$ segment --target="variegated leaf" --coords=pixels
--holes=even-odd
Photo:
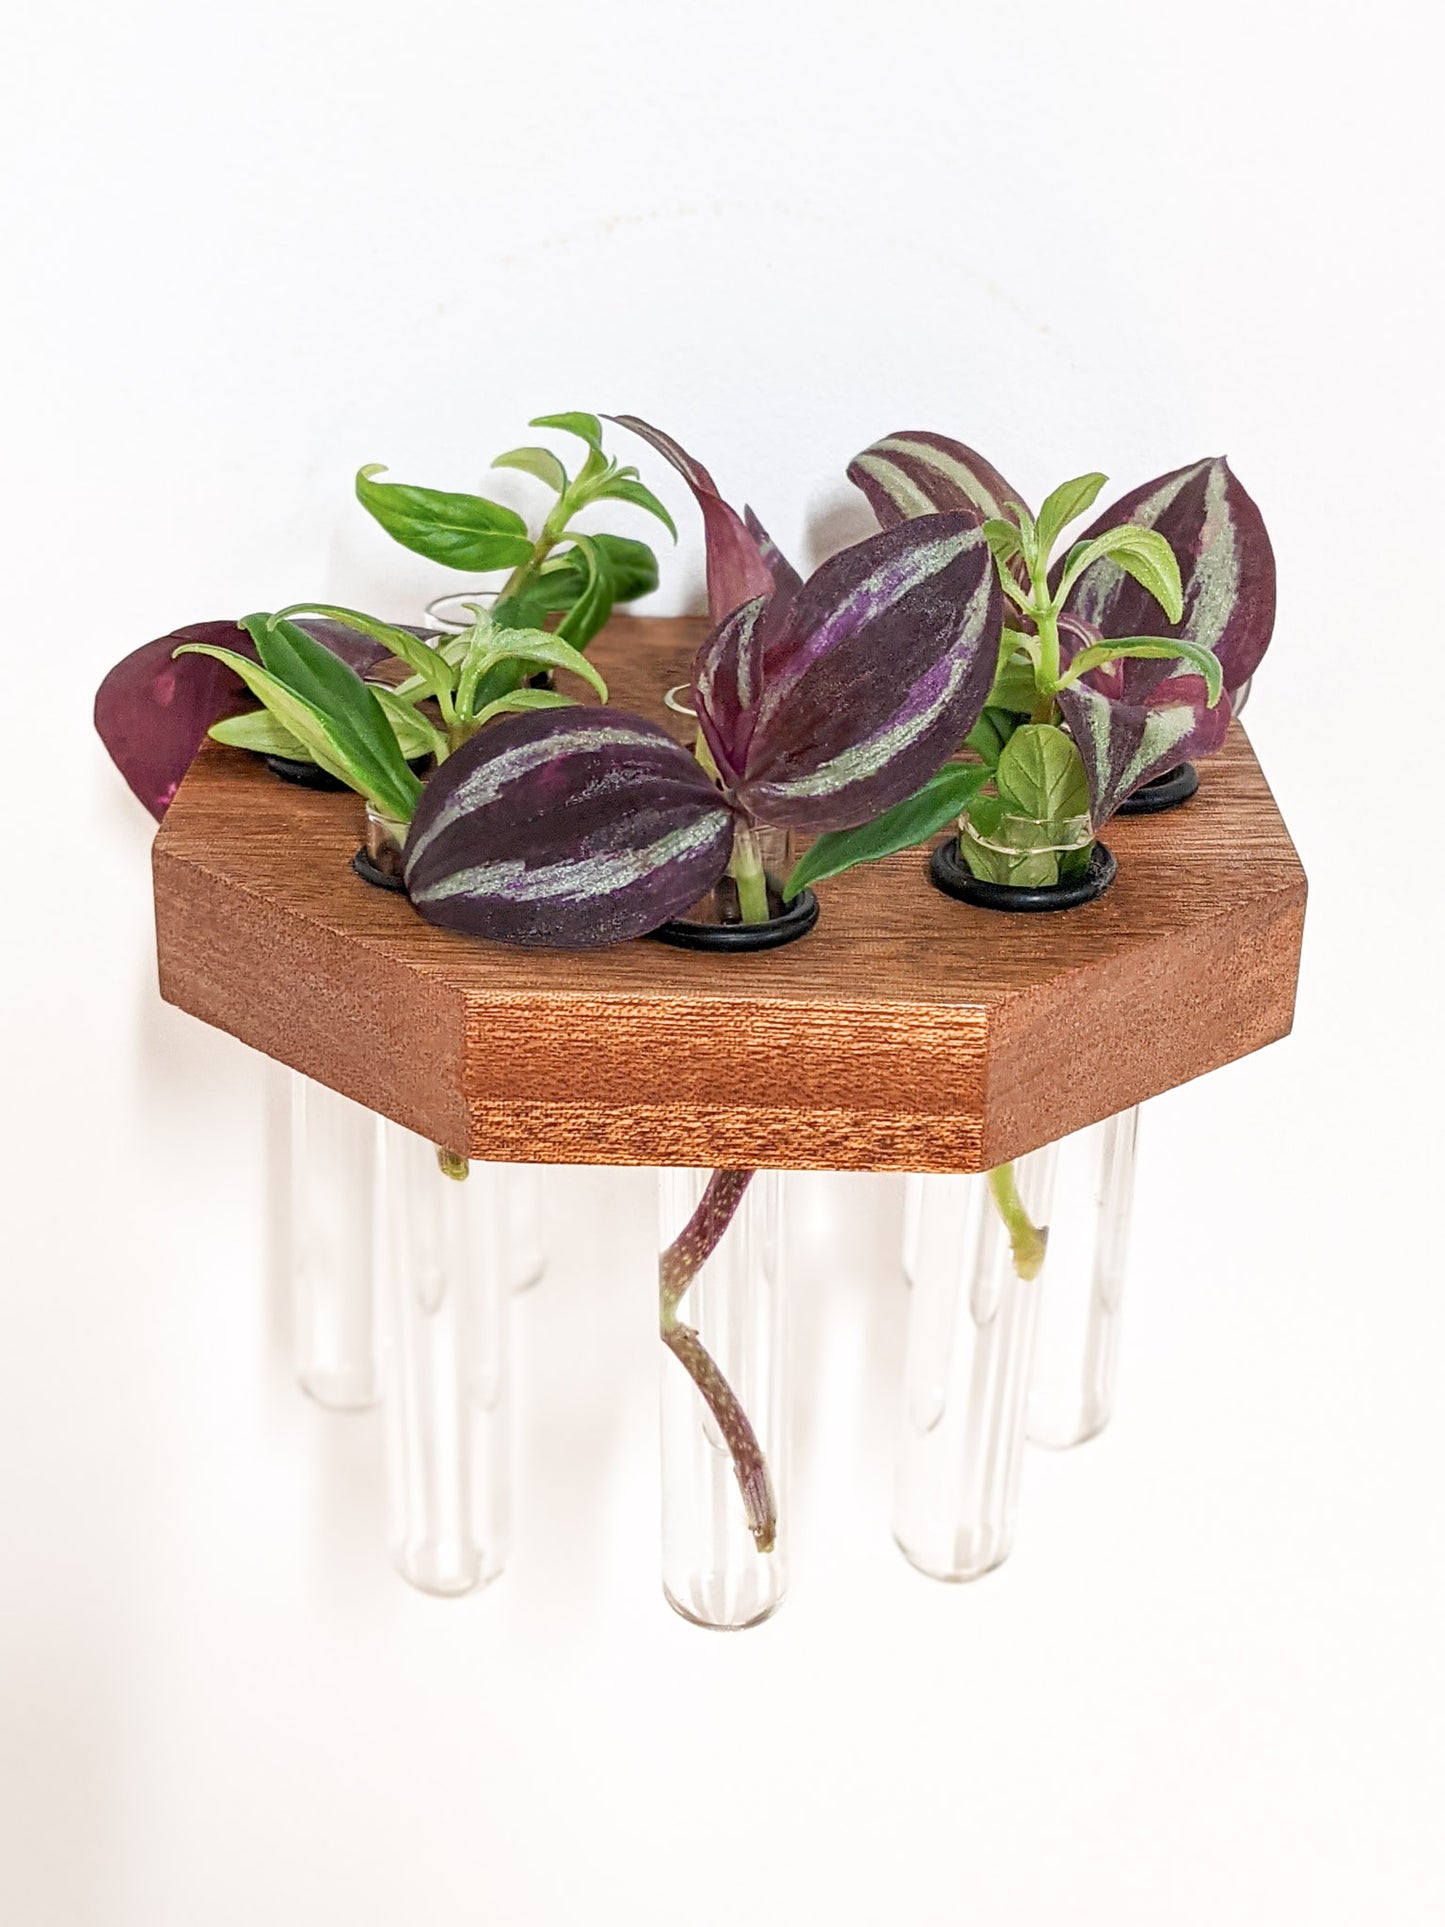
[[[899,431],[873,444],[851,461],[846,474],[865,495],[884,528],[892,528],[913,517],[945,512],[963,514],[976,524],[996,518],[1018,523],[1015,507],[1025,500],[987,460],[966,445],[931,431]]]
[[[609,418],[643,438],[672,464],[692,489],[703,516],[706,549],[709,614],[713,624],[719,623],[745,602],[772,591],[775,580],[756,539],[738,513],[721,497],[709,472],[669,436],[634,415],[618,415]]]
[[[618,711],[576,708],[528,713],[495,722],[447,760],[425,785],[405,848],[405,881],[413,903],[424,919],[471,935],[521,945],[589,949],[641,936],[686,908],[718,881],[731,853],[733,811],[693,758],[659,727]]]
[[[918,518],[847,549],[825,562],[790,602],[780,599],[739,612],[732,628],[708,638],[694,674],[697,705],[710,746],[729,756],[738,797],[759,822],[823,831],[848,829],[866,822],[908,797],[958,748],[979,716],[991,686],[1002,627],[1002,600],[989,548],[980,530],[961,515]]]
[[[1083,573],[1068,601],[1070,614],[1094,626],[1106,638],[1151,635],[1178,637],[1212,650],[1220,662],[1226,687],[1233,695],[1253,673],[1268,647],[1275,619],[1276,577],[1272,547],[1259,510],[1222,457],[1203,460],[1150,481],[1110,506],[1079,540],[1087,543],[1124,522],[1155,530],[1167,540],[1179,565],[1185,607],[1179,623],[1161,625],[1159,605],[1151,593],[1111,559],[1098,560]],[[1170,673],[1167,663],[1137,661],[1126,665],[1121,681],[1126,697],[1139,702]]]
[[[1182,761],[1211,754],[1222,746],[1231,717],[1231,701],[1226,693],[1211,709],[1204,678],[1191,674],[1166,676],[1141,699],[1115,698],[1082,681],[1059,693],[1058,702],[1081,755],[1089,785],[1091,822],[1097,832],[1131,793]],[[1110,670],[1128,669],[1135,665],[1109,665]]]

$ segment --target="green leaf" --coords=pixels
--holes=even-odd
[[[476,573],[517,566],[530,559],[534,549],[524,521],[515,511],[481,497],[436,491],[408,485],[376,482],[371,478],[385,471],[383,465],[370,464],[357,471],[356,492],[363,505],[394,539],[414,552],[452,568]]]
[[[529,473],[546,484],[560,495],[568,485],[567,472],[559,459],[551,450],[538,446],[524,446],[509,451],[495,458],[492,464],[493,468],[509,468]]]
[[[373,690],[344,662],[292,622],[259,614],[246,617],[242,623],[255,643],[264,668],[324,718],[326,727],[361,780],[363,791],[383,812],[402,820],[408,820],[421,789],[415,775],[410,771]]]
[[[785,900],[792,900],[807,884],[840,874],[860,863],[877,860],[925,841],[969,806],[990,775],[986,768],[952,763],[936,773],[920,790],[870,823],[854,829],[820,835],[789,875],[784,891]]]
[[[663,503],[641,481],[624,476],[616,476],[596,491],[594,499],[618,499],[645,510],[663,523],[676,542],[677,530],[673,519]]]
[[[586,583],[557,627],[556,634],[580,650],[603,627],[610,615],[613,604],[610,574],[605,555],[593,537],[573,534],[574,550],[580,553],[586,576]]]
[[[409,761],[424,755],[430,755],[440,762],[449,751],[446,736],[424,715],[394,689],[380,684],[371,684],[372,688],[392,730],[404,758]]]
[[[1159,601],[1171,623],[1180,621],[1184,609],[1179,565],[1167,540],[1155,530],[1124,524],[1072,549],[1054,601],[1060,608],[1072,587],[1084,570],[1101,559],[1109,559],[1128,573]]]
[[[1087,814],[1090,800],[1085,768],[1075,743],[1062,729],[1050,724],[1024,724],[1012,733],[999,758],[995,777],[1001,799],[1020,814],[1041,823],[1057,822]]]
[[[458,707],[463,720],[471,711],[482,677],[502,663],[521,664],[534,671],[539,668],[567,670],[585,680],[603,702],[607,700],[607,685],[593,665],[558,632],[554,635],[538,630],[514,630],[488,622],[484,628],[479,622],[458,686]]]
[[[454,679],[446,661],[437,648],[423,638],[360,612],[340,606],[304,603],[283,609],[270,619],[272,626],[293,616],[310,614],[337,620],[376,641],[408,666],[432,695],[449,693]]]
[[[602,454],[602,427],[597,416],[590,413],[575,411],[535,418],[529,422],[529,426],[558,429],[583,439],[595,453]]]
[[[1014,522],[1002,519],[992,518],[983,522],[982,531],[996,562],[1001,569],[1022,552],[1021,530]]]
[[[265,707],[220,720],[209,728],[208,734],[213,740],[260,755],[279,756],[301,761],[311,760],[304,744]]]
[[[304,756],[320,765],[338,780],[364,795],[368,793],[360,773],[354,769],[344,747],[329,729],[326,718],[262,666],[236,652],[215,645],[183,644],[175,651],[176,655],[191,653],[208,656],[229,666],[280,724],[303,748]]]
[[[1060,687],[1067,687],[1089,671],[1117,658],[1134,659],[1181,660],[1198,669],[1206,683],[1209,707],[1215,707],[1223,692],[1222,667],[1213,651],[1202,645],[1180,638],[1129,637],[1089,646],[1073,659]]]
[[[966,746],[978,754],[990,772],[995,768],[1004,746],[1019,725],[1019,718],[1011,709],[990,705],[984,709],[966,740]]]
[[[1008,710],[1024,716],[1031,714],[1039,695],[1034,665],[1027,655],[1012,654],[1000,667],[989,694],[987,706]]]
[[[1092,472],[1065,482],[1051,492],[1042,504],[1037,521],[1037,540],[1041,558],[1045,562],[1063,528],[1086,512],[1091,507],[1107,478],[1102,473]]]
[[[550,689],[519,688],[485,705],[476,716],[474,726],[478,728],[498,715],[550,708],[575,706],[573,699]]]

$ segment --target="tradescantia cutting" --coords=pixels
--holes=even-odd
[[[678,465],[710,503],[709,577],[714,616],[737,593],[698,651],[690,686],[707,764],[641,718],[610,710],[507,718],[457,753],[426,786],[406,844],[405,878],[414,906],[431,922],[508,942],[580,948],[641,936],[676,915],[731,872],[745,921],[765,921],[770,912],[757,837],[762,826],[831,832],[867,822],[911,794],[976,722],[995,674],[1004,606],[986,537],[970,518],[953,513],[914,519],[831,557],[806,583],[779,557],[760,529],[725,507],[706,474],[677,450]]]
[[[1274,559],[1260,513],[1222,457],[1195,463],[1136,488],[1096,519],[1060,558],[1054,552],[1065,529],[1092,507],[1106,478],[1095,472],[1064,483],[1045,500],[1036,519],[993,466],[967,446],[932,433],[887,436],[856,458],[848,470],[887,528],[945,511],[972,518],[995,554],[1001,589],[1011,604],[989,702],[967,741],[971,760],[950,764],[889,815],[857,831],[819,839],[794,872],[789,890],[915,843],[960,818],[959,852],[975,875],[989,882],[1043,887],[1064,880],[1088,864],[1095,835],[1131,794],[1186,758],[1208,755],[1222,746],[1236,698],[1266,652],[1275,619]]]
[[[506,703],[528,680],[576,662],[538,655],[534,635],[555,618],[554,634],[574,652],[585,648],[618,603],[634,601],[657,588],[657,558],[643,542],[608,533],[581,533],[572,518],[601,500],[625,501],[673,526],[666,510],[630,469],[605,456],[597,416],[575,412],[536,418],[532,425],[572,434],[589,450],[576,477],[544,446],[512,449],[492,465],[527,471],[557,496],[535,539],[517,511],[486,499],[376,481],[376,466],[361,469],[356,484],[360,502],[398,542],[429,559],[472,572],[510,571],[487,614],[497,630],[530,632],[505,649],[489,634],[485,672],[466,683],[463,714],[448,711],[448,696],[457,694],[464,661],[476,663],[476,631],[443,643],[434,631],[389,624],[350,610],[307,602],[261,620],[275,639],[281,619],[295,619],[266,662],[253,626],[241,637],[230,621],[195,624],[140,646],[109,671],[95,699],[95,727],[128,784],[153,815],[160,819],[207,732],[239,748],[316,765],[368,795],[359,767],[340,772],[295,699],[303,693],[287,677],[298,672],[312,697],[326,692],[342,709],[331,717],[333,737],[342,711],[374,728],[378,702],[394,732],[398,757],[383,743],[374,746],[390,765],[437,754],[437,731],[418,702],[433,699],[444,753],[478,720],[516,708],[545,706],[546,696]],[[308,639],[376,686],[374,697],[363,701],[307,648]],[[377,671],[397,656],[414,672],[393,701]],[[248,708],[248,692],[264,703],[260,711]]]

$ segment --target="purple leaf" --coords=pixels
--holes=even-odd
[[[748,751],[756,723],[763,676],[761,632],[771,599],[761,595],[742,605],[715,628],[698,651],[693,670],[693,701],[701,731],[725,784],[732,790],[739,786],[746,769]]]
[[[451,756],[425,784],[405,847],[405,881],[414,906],[427,921],[477,936],[522,945],[591,948],[641,936],[691,905],[721,878],[731,853],[733,810],[691,754],[655,725],[612,709],[576,708],[525,713],[488,727]]]
[[[1233,710],[1227,693],[1210,709],[1203,677],[1192,674],[1168,675],[1140,699],[1121,697],[1082,681],[1061,692],[1057,699],[1084,763],[1091,799],[1091,822],[1097,832],[1130,794],[1181,761],[1214,753],[1222,746]],[[1113,680],[1113,672],[1135,665],[1113,664],[1099,675]]]
[[[256,707],[255,700],[231,669],[212,658],[188,655],[173,660],[173,651],[188,642],[224,647],[257,661],[255,643],[233,620],[191,624],[139,647],[111,669],[101,683],[94,702],[94,723],[103,743],[133,793],[158,821],[163,816],[212,723]],[[333,620],[308,619],[297,625],[362,674],[387,656],[371,638]]]
[[[719,623],[744,603],[774,590],[774,577],[756,537],[738,514],[720,495],[710,474],[670,437],[634,415],[608,417],[646,440],[673,465],[691,487],[703,515],[706,549],[709,611],[712,622]]]
[[[884,529],[895,527],[914,517],[945,512],[966,515],[975,525],[992,518],[1019,521],[1010,504],[1024,504],[1024,498],[982,456],[962,443],[929,431],[900,431],[869,446],[848,465],[847,476],[864,493]]]
[[[173,660],[173,651],[186,641],[226,647],[255,658],[254,645],[232,620],[194,624],[149,642],[126,656],[108,672],[96,693],[94,723],[106,749],[134,794],[158,821],[163,816],[211,724],[256,705],[234,672],[211,657],[186,656]]]
[[[981,532],[963,515],[919,517],[843,551],[821,566],[793,599],[750,604],[713,632],[700,650],[693,677],[696,706],[710,747],[743,805],[760,822],[822,831],[852,829],[909,797],[962,742],[980,714],[992,683],[1002,624],[1002,600],[990,551]]]
[[[1110,506],[1078,540],[1086,541],[1126,522],[1154,529],[1168,541],[1179,565],[1184,597],[1183,619],[1172,626],[1151,594],[1112,560],[1100,560],[1085,571],[1069,599],[1070,614],[1094,626],[1105,638],[1144,635],[1182,638],[1212,649],[1221,664],[1226,688],[1233,696],[1254,673],[1269,644],[1275,620],[1276,578],[1273,550],[1259,510],[1222,458],[1206,459],[1151,480]],[[1168,661],[1134,660],[1123,666],[1122,689],[1130,700],[1139,701],[1171,673]]]
[[[802,587],[803,578],[783,554],[750,506],[744,505],[744,523],[772,577],[775,594],[791,597]]]

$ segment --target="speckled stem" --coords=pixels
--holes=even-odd
[[[677,1307],[683,1295],[728,1230],[754,1172],[719,1170],[712,1173],[698,1206],[680,1234],[659,1256],[660,1327],[662,1340],[692,1378],[714,1418],[728,1448],[745,1509],[748,1525],[759,1551],[772,1551],[776,1535],[776,1503],[766,1463],[754,1429],[727,1381],[695,1331],[677,1318]]]

